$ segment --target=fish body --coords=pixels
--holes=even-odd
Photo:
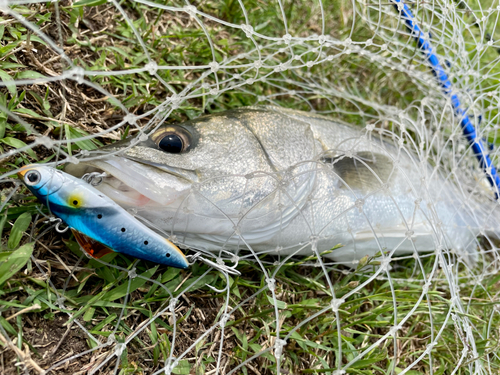
[[[42,202],[46,205],[53,214],[63,220],[73,231],[77,239],[85,250],[92,256],[99,257],[111,250],[154,262],[180,268],[188,268],[188,263],[183,253],[172,243],[141,223],[116,203],[87,183],[64,172],[44,165],[30,165],[21,169],[18,174],[31,192]]]
[[[341,263],[354,264],[362,257],[380,252],[399,254],[434,251],[437,247],[452,248],[465,257],[475,257],[475,240],[479,224],[472,204],[463,205],[460,192],[451,180],[443,177],[425,161],[373,132],[363,131],[358,128],[309,113],[272,107],[249,107],[202,117],[176,125],[165,125],[152,132],[146,141],[131,139],[109,146],[100,152],[99,157],[68,166],[65,170],[77,176],[94,171],[105,171],[108,176],[97,188],[126,209],[132,208],[141,216],[176,238],[184,246],[216,252],[225,251],[236,254],[307,254],[314,250],[320,252],[342,245],[327,256]]]

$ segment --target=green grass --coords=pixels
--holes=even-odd
[[[229,278],[229,294],[213,291],[207,284],[221,291],[227,285],[220,273],[198,263],[184,272],[114,254],[107,256],[105,264],[84,257],[70,234],[59,235],[40,216],[41,205],[22,188],[13,193],[15,176],[2,184],[1,202],[10,199],[1,213],[0,292],[0,369],[7,374],[23,373],[24,364],[33,374],[38,372],[27,356],[45,369],[73,355],[98,346],[78,327],[77,322],[103,343],[113,332],[116,342],[124,343],[133,333],[143,328],[126,346],[120,357],[119,374],[150,374],[165,366],[165,359],[187,353],[172,372],[176,374],[203,374],[215,368],[218,358],[226,372],[262,352],[257,359],[240,368],[241,374],[275,374],[278,361],[271,349],[278,330],[272,295],[261,269],[253,262],[240,262],[238,269],[243,276]],[[412,259],[398,261],[389,278],[377,278],[362,286],[373,273],[370,267],[352,272],[338,265],[327,269],[337,297],[353,292],[339,308],[340,332],[331,305],[332,297],[323,269],[294,263],[268,268],[270,274],[275,273],[280,338],[289,335],[281,362],[282,373],[332,373],[341,364],[347,364],[388,333],[396,315],[398,322],[415,309],[398,333],[398,341],[385,340],[347,368],[348,374],[399,374],[425,351],[433,336],[441,334],[433,351],[407,373],[412,375],[428,373],[431,366],[436,374],[449,374],[459,362],[464,349],[462,320],[466,317],[473,323],[478,356],[488,363],[493,374],[499,372],[498,339],[499,314],[495,312],[500,276],[489,275],[477,285],[467,270],[456,269],[468,312],[450,320],[450,291],[442,270],[437,270],[426,297],[422,299],[423,276],[433,273],[436,256],[427,256],[420,265]],[[147,72],[116,75],[99,75],[86,78],[107,90],[115,99],[70,80],[48,84],[16,86],[14,80],[37,78],[61,72],[66,66],[44,41],[4,14],[0,20],[0,79],[7,85],[0,90],[0,105],[30,124],[30,128],[0,112],[0,154],[33,143],[35,131],[61,141],[61,151],[70,155],[116,141],[137,131],[126,125],[103,137],[100,132],[120,122],[124,114],[116,105],[116,99],[131,113],[141,115],[159,106],[173,91],[179,92],[202,75],[202,70],[158,70],[158,74],[168,85],[152,78]],[[371,103],[403,108],[426,95],[401,72],[394,72],[353,54],[336,58],[331,70],[320,64],[308,70],[288,71],[264,82],[225,92],[214,98],[201,97],[185,100],[167,121],[180,121],[208,113],[259,103],[323,112],[333,117],[363,125],[379,116]],[[84,4],[61,3],[58,9],[44,4],[12,8],[57,40],[56,15],[58,11],[65,50],[74,64],[93,72],[140,69],[149,61],[128,24],[118,17],[116,8],[98,1]],[[133,21],[153,61],[161,66],[206,65],[252,49],[253,45],[240,29],[228,29],[206,20],[215,52],[213,56],[202,30],[187,14],[154,10],[138,3],[120,2]],[[278,2],[244,1],[251,22],[257,32],[278,37],[285,35]],[[301,36],[321,32],[318,4],[311,6],[300,1],[284,1],[290,34]],[[352,15],[348,1],[325,1],[324,8],[329,17],[325,33],[344,40],[351,30]],[[8,173],[27,163],[55,161],[57,153],[37,144],[33,148],[1,160],[0,174]],[[198,10],[238,25],[246,22],[237,0],[197,3]],[[108,346],[67,362],[53,372],[58,374],[75,373],[91,363],[95,366],[116,348]],[[315,89],[310,77],[321,79],[324,87],[341,87],[361,101],[356,102]],[[223,334],[219,326],[201,339],[197,339],[221,318],[226,301],[231,309]],[[366,40],[373,33],[360,21],[353,30],[352,40]],[[309,45],[294,47],[306,63],[316,58]],[[456,374],[468,374],[474,357],[468,354]],[[174,320],[168,309],[173,297],[179,297]],[[499,84],[494,71],[484,83],[485,87]],[[114,359],[102,368],[102,374],[114,373]],[[268,63],[278,65],[286,55],[277,53]],[[480,58],[493,62],[498,57],[491,50]],[[229,79],[235,71],[220,71],[218,80]],[[96,135],[93,140],[71,141],[87,134]],[[300,91],[301,84],[307,89],[300,95],[289,95],[289,90]],[[203,81],[211,86],[215,83],[213,74]],[[134,269],[139,278],[130,278],[128,271]],[[472,27],[471,34],[480,38],[479,31]],[[487,24],[498,38],[495,25]],[[151,117],[140,119],[143,126]],[[377,258],[366,263],[377,264]],[[466,47],[473,53],[474,45]]]

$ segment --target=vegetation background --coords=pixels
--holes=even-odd
[[[162,368],[172,352],[175,357],[197,342],[171,372],[175,374],[213,374],[219,360],[222,374],[244,362],[239,371],[244,374],[276,374],[274,303],[265,287],[266,281],[258,266],[251,262],[239,262],[240,277],[230,277],[230,298],[206,286],[223,289],[227,281],[216,271],[198,263],[185,272],[113,254],[104,259],[109,265],[85,258],[70,233],[58,234],[44,216],[47,212],[12,176],[2,181],[0,223],[0,374],[38,374],[62,361],[52,374],[85,374],[105,363],[97,373],[150,374]],[[396,342],[387,339],[346,370],[350,374],[399,374],[424,353],[437,326],[444,331],[431,356],[427,356],[405,374],[449,374],[463,355],[464,348],[459,316],[449,320],[450,296],[446,279],[435,279],[427,300],[420,300],[422,284],[414,281],[429,273],[436,261],[431,253],[418,264],[413,260],[400,261],[391,272],[391,281],[383,278],[373,280],[340,307],[341,329],[340,341],[333,313],[316,314],[331,304],[332,297],[321,268],[300,266],[303,262],[314,263],[312,258],[279,266],[275,279],[282,333],[300,326],[284,348],[281,370],[283,374],[333,373],[340,363],[349,363],[392,328],[396,297],[398,316],[413,310],[413,319],[405,324]],[[145,114],[201,76],[200,71],[189,69],[158,69],[160,80],[143,71],[127,74],[85,76],[95,87],[67,79],[35,84],[22,84],[22,80],[60,76],[68,64],[39,36],[5,11],[0,20],[0,105],[23,121],[8,116],[7,111],[0,112],[0,174],[7,174],[26,164],[54,162],[64,154],[74,155],[83,150],[91,150],[135,134],[138,129],[125,125],[112,130],[125,116],[118,101],[132,114]],[[365,100],[364,105],[337,97],[329,98],[287,80],[287,75],[208,98],[204,96],[183,102],[167,120],[176,122],[227,109],[258,104],[270,104],[317,112],[364,126],[377,111],[370,103],[404,108],[425,95],[404,73],[389,71],[356,55],[337,57],[328,71],[322,64],[289,75],[310,85],[319,77],[325,85],[344,87],[346,94]],[[113,3],[102,0],[65,1],[10,6],[62,48],[73,63],[89,72],[107,72],[142,69],[148,58],[130,26]],[[161,66],[207,66],[215,58],[200,25],[187,12],[171,12],[126,0],[118,2],[137,30],[151,59]],[[460,285],[463,295],[469,296],[467,316],[482,336],[476,336],[477,349],[492,373],[499,373],[500,315],[495,313],[500,275],[494,275],[477,283],[467,278]],[[249,22],[259,34],[284,36],[281,13],[284,9],[289,34],[300,36],[323,32],[320,5],[294,0],[270,2],[244,0]],[[326,20],[325,33],[339,39],[377,40],[377,35],[361,21],[354,21],[351,1],[327,0],[322,2]],[[254,48],[242,29],[229,32],[223,24],[205,20],[218,62]],[[234,24],[245,24],[245,17],[237,0],[207,1],[192,3],[201,11]],[[365,282],[372,272],[368,266],[355,272],[337,265],[327,270],[339,295]],[[111,336],[121,344],[143,328],[123,349],[119,361],[103,362],[117,347],[101,345],[87,336],[82,327],[103,343]],[[229,318],[225,332],[217,327],[198,340],[221,316],[225,302],[238,307]],[[33,131],[60,142],[58,151],[50,151],[41,143],[25,148],[40,139]],[[176,321],[169,312],[155,318],[172,300],[167,290],[180,299],[175,308]],[[456,374],[469,373],[467,363],[475,359],[468,356]],[[316,57],[303,45],[303,61]],[[482,56],[485,61],[497,59],[494,51]],[[362,266],[377,265],[377,259],[366,259]],[[130,278],[128,271],[133,269],[143,278]],[[490,38],[496,38],[496,25],[492,21]],[[214,84],[213,77],[206,77],[207,89]],[[73,141],[85,135],[95,135],[90,139]],[[104,95],[96,86],[104,88],[112,95]],[[147,116],[139,120],[142,126],[151,118]],[[274,59],[286,58],[277,52]],[[8,154],[16,148],[24,152]],[[497,82],[484,81],[485,87]]]

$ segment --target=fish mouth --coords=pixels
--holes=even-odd
[[[97,189],[123,207],[167,206],[178,200],[182,200],[189,192],[193,183],[197,182],[197,176],[193,171],[177,170],[168,166],[150,164],[120,156],[112,156],[101,159],[81,161],[77,164],[67,164],[64,171],[79,178],[88,173],[96,172],[100,174],[105,173],[104,177],[95,177],[93,183]]]

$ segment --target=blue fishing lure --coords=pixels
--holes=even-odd
[[[79,243],[86,252],[95,258],[99,258],[112,251],[126,254],[138,258],[178,268],[186,269],[189,264],[184,254],[178,247],[143,224],[109,198],[87,183],[62,171],[42,165],[30,165],[21,169],[18,175],[33,194],[50,209],[52,213],[61,219],[70,227]]]

